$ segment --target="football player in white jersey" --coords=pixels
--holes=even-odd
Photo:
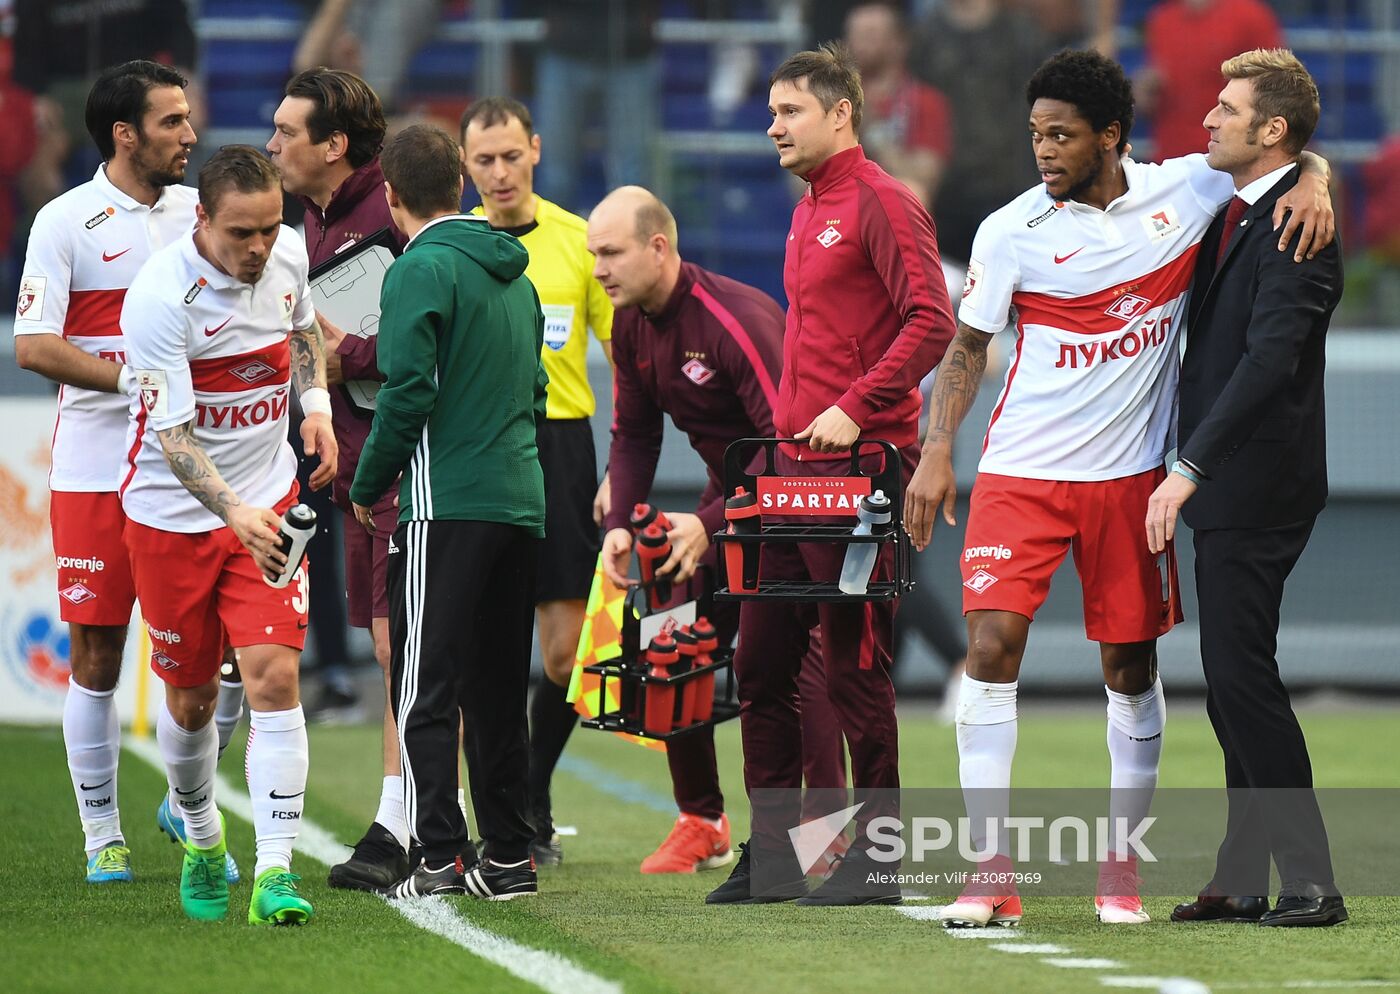
[[[196,136],[190,125],[184,77],[170,67],[137,60],[106,69],[93,84],[86,106],[86,125],[105,162],[91,179],[41,208],[31,229],[14,324],[17,363],[59,384],[59,406],[52,447],[50,510],[61,617],[70,625],[71,673],[63,718],[65,746],[85,839],[88,883],[131,881],[133,872],[119,817],[117,784],[120,728],[113,697],[135,596],[127,554],[121,540],[123,516],[117,492],[128,413],[126,360],[118,318],[127,287],[149,255],[193,227],[196,192],[181,184]],[[224,746],[241,714],[242,690],[234,683],[221,695],[216,719]],[[184,831],[166,799],[157,813],[158,823],[175,839]],[[237,865],[229,860],[229,881],[237,881]]]
[[[127,520],[124,532],[134,583],[154,640],[150,666],[167,686],[157,725],[158,744],[187,832],[180,896],[185,914],[197,920],[222,920],[228,909],[223,821],[214,800],[217,735],[211,720],[224,641],[236,649],[251,711],[246,768],[257,848],[257,864],[247,920],[254,924],[302,924],[313,914],[289,868],[303,808],[308,762],[307,738],[298,689],[298,667],[307,622],[308,590],[305,566],[288,560],[280,546],[281,517],[297,500],[296,456],[287,440],[289,388],[296,387],[305,416],[301,431],[304,453],[321,459],[309,482],[318,489],[334,479],[337,457],[326,384],[323,342],[311,302],[306,247],[283,225],[280,176],[264,155],[248,145],[222,147],[201,170],[196,229],[150,257],[125,297],[121,320],[135,383],[121,496]],[[291,582],[270,584],[287,567]]]
[[[1125,154],[1134,112],[1131,86],[1117,63],[1095,52],[1061,52],[1039,67],[1027,86],[1031,143],[1043,182],[984,220],[975,241],[959,314],[959,331],[937,373],[922,459],[907,491],[905,521],[917,549],[927,546],[938,509],[952,525],[956,489],[951,458],[952,440],[976,394],[992,335],[1015,316],[1016,352],[986,435],[961,560],[970,652],[956,712],[961,780],[974,832],[989,818],[1005,819],[1017,732],[1016,687],[1031,620],[1048,592],[1052,574],[1072,549],[1083,588],[1086,635],[1099,645],[1106,690],[1111,777],[1109,859],[1100,864],[1094,909],[1101,922],[1145,923],[1132,839],[1155,789],[1166,711],[1156,665],[1156,639],[1180,620],[1173,555],[1151,556],[1140,525],[1174,439],[1178,334],[1200,239],[1233,189],[1196,154],[1157,165],[1136,163]],[[1022,916],[1004,820],[996,838],[977,838],[982,873],[940,917],[948,927],[1013,926]],[[1326,164],[1313,156],[1297,189],[1278,208],[1293,211],[1281,245],[1299,223],[1316,224],[1320,242],[1330,241],[1331,213]]]

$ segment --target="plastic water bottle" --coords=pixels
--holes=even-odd
[[[280,550],[286,557],[286,561],[275,578],[263,577],[270,587],[285,588],[304,561],[307,543],[316,534],[317,516],[314,510],[305,504],[298,504],[287,510],[279,526]]]
[[[869,581],[880,547],[879,542],[848,543],[838,584],[839,591],[846,594],[861,595],[866,594]],[[858,510],[858,523],[851,533],[855,536],[868,536],[873,534],[876,528],[890,524],[891,518],[891,504],[881,489],[861,501]]]

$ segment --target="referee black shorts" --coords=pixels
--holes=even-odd
[[[548,419],[538,431],[538,445],[546,496],[546,532],[544,541],[538,543],[535,604],[558,600],[587,600],[601,544],[599,530],[593,519],[592,508],[598,484],[594,441],[589,419]]]

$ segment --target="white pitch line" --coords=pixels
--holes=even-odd
[[[481,959],[499,966],[518,978],[553,994],[622,994],[622,986],[590,972],[557,954],[526,946],[463,920],[452,905],[439,897],[409,901],[384,901],[414,925],[448,940]],[[342,860],[349,850],[322,827],[303,817],[294,849],[329,867]],[[253,814],[249,796],[221,774],[216,774],[215,784],[217,803],[221,810],[251,823]],[[164,764],[154,740],[128,737],[123,743],[125,748],[163,774]]]
[[[995,943],[989,945],[989,948],[1003,952],[1015,954],[1064,954],[1071,951],[1066,947],[1049,943]]]
[[[1067,969],[1122,969],[1125,965],[1115,960],[1100,958],[1052,957],[1039,960],[1041,963]]]
[[[1119,976],[1103,976],[1099,978],[1099,982],[1102,986],[1109,987],[1145,989],[1157,991],[1172,978],[1153,976],[1133,976],[1121,975]]]

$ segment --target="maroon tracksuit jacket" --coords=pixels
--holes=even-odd
[[[771,437],[782,342],[783,310],[763,292],[689,263],[682,263],[678,281],[662,311],[650,316],[633,306],[615,311],[612,334],[615,381],[613,436],[609,458],[612,503],[605,528],[626,528],[633,505],[649,498],[663,435],[663,416],[668,413],[706,465],[709,481],[696,512],[711,535],[723,525],[723,456],[728,444],[742,437]],[[796,738],[800,776],[812,787],[844,787],[844,764],[837,721],[827,703],[819,652],[802,667],[806,633],[785,643],[795,653],[794,672],[800,666],[803,708]],[[714,818],[723,810],[711,731],[682,736],[667,747],[676,801],[683,812]],[[717,606],[715,619],[723,641],[731,640],[740,619],[732,604]]]
[[[384,177],[376,157],[347,177],[335,191],[324,212],[309,198],[300,198],[305,206],[305,235],[310,264],[312,269],[386,226],[402,250],[407,241],[393,224],[384,193]],[[362,449],[372,425],[372,414],[355,409],[343,389],[332,388],[331,393],[333,426],[339,451],[337,473],[332,492],[334,500],[347,513],[351,509],[348,495]],[[347,334],[337,350],[345,380],[383,380],[377,365],[376,339]],[[380,501],[392,502],[392,492],[388,492]]]

